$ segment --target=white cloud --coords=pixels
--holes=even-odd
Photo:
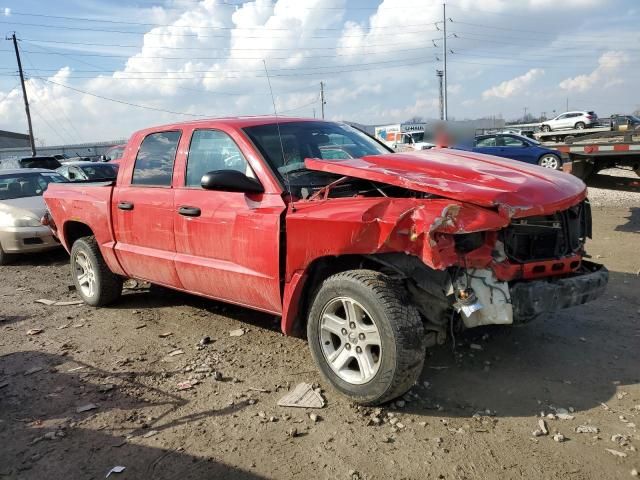
[[[7,17],[11,15],[11,9],[7,7],[5,7],[4,10],[4,16],[8,16]]]
[[[320,80],[326,83],[327,118],[346,119],[366,123],[397,122],[415,116],[438,117],[438,90],[435,69],[440,67],[435,58],[441,50],[432,46],[441,34],[433,25],[442,18],[442,7],[440,2],[418,2],[415,8],[407,8],[407,0],[382,0],[364,2],[378,7],[367,16],[347,0],[259,0],[233,2],[235,9],[222,0],[166,0],[163,5],[145,8],[115,6],[101,2],[100,18],[115,20],[129,19],[166,25],[147,30],[136,53],[113,46],[47,46],[69,55],[51,57],[45,67],[63,66],[48,80],[106,97],[155,108],[207,116],[247,115],[273,112],[262,60],[268,65],[278,110],[292,115],[309,116],[320,111],[318,97]],[[52,145],[67,141],[93,141],[128,137],[134,130],[152,125],[190,119],[188,115],[157,112],[89,96],[39,79],[31,70],[28,86],[33,105],[36,134]],[[446,12],[453,18],[452,30],[470,31],[471,40],[452,39],[452,50],[481,57],[490,47],[473,36],[490,35],[494,41],[518,35],[512,31],[471,29],[463,26],[462,21],[497,27],[508,22],[509,29],[543,29],[530,26],[544,20],[546,34],[536,41],[536,56],[560,37],[570,39],[592,9],[606,4],[605,0],[566,0],[554,8],[558,15],[547,16],[548,6],[556,0],[485,0],[480,6],[476,0],[460,0]],[[452,55],[448,81],[450,116],[482,116],[502,110],[506,100],[530,91],[545,72],[536,67],[519,77],[504,81],[504,69],[492,59],[471,60]],[[15,83],[6,81],[0,94],[0,116],[0,129],[26,130],[20,90],[8,91]],[[115,72],[93,75],[73,57],[73,47],[82,53],[129,55]],[[633,27],[612,36],[593,38],[593,48],[611,44],[631,44],[637,36]],[[515,51],[504,46],[496,55],[513,56],[523,63],[528,57],[518,44]],[[115,34],[97,37],[96,43],[134,43]],[[561,12],[570,12],[577,29],[562,28]],[[72,15],[95,17],[96,1]],[[57,32],[55,39],[77,41],[77,33]],[[89,57],[78,57],[107,69],[114,64]],[[549,88],[563,77],[544,78]],[[613,71],[607,57],[599,69]],[[610,85],[615,76],[602,76],[603,85]],[[494,86],[483,93],[480,80]],[[589,53],[589,44],[582,38],[583,52]],[[33,55],[33,63],[40,67],[41,58]],[[558,62],[550,48],[549,62]],[[88,32],[82,42],[95,38]],[[549,70],[547,77],[558,72]]]
[[[520,94],[536,80],[544,75],[544,70],[537,68],[533,68],[523,75],[514,78],[503,82],[483,92],[482,95],[483,99],[498,98],[508,98]]]
[[[560,82],[559,86],[563,89],[569,91],[586,92],[594,87],[601,86],[607,88],[621,83],[622,79],[617,74],[621,67],[630,60],[628,55],[621,51],[610,51],[603,54],[598,61],[598,66],[593,72],[566,79]]]

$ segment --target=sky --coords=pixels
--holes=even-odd
[[[149,126],[208,117],[272,114],[275,106],[280,115],[321,117],[320,82],[325,83],[325,118],[371,124],[402,122],[414,117],[437,118],[439,113],[437,69],[443,69],[443,5],[441,0],[135,0],[131,1],[79,0],[58,1],[0,0],[0,26],[6,37],[15,32],[21,52],[36,139],[41,146],[128,138],[134,131]],[[601,117],[640,109],[640,89],[635,87],[640,79],[640,2],[636,0],[456,0],[446,1],[448,118],[467,119],[486,117],[520,118],[527,112],[537,116],[544,112],[549,117],[569,109],[595,110]],[[28,131],[12,41],[0,43],[0,130]]]

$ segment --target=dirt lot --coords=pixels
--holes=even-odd
[[[565,479],[596,479],[631,478],[632,469],[640,469],[640,319],[640,202],[635,201],[633,179],[596,179],[597,185],[617,188],[613,197],[604,190],[594,190],[594,238],[587,247],[596,261],[605,263],[612,273],[607,294],[599,301],[545,318],[525,327],[484,329],[456,339],[455,352],[450,344],[431,351],[420,381],[404,401],[379,410],[357,408],[330,389],[322,391],[328,405],[320,411],[278,407],[275,403],[298,382],[321,383],[303,340],[281,336],[274,317],[159,289],[128,290],[119,305],[103,310],[83,306],[48,306],[34,302],[38,299],[73,300],[65,252],[21,259],[0,271],[0,477],[27,479],[100,479],[114,466],[127,467],[116,479],[276,478],[461,479],[526,478]],[[550,414],[567,409],[566,419],[545,417],[550,435],[534,437],[541,414]],[[179,390],[177,384],[190,379],[200,380],[191,389]],[[599,433],[576,433],[578,426],[596,427]],[[211,336],[212,344],[196,348],[203,336]],[[245,328],[243,336],[229,336],[229,331]],[[553,441],[555,432],[565,436],[565,442]],[[41,334],[27,335],[30,328],[42,330]],[[92,403],[95,409],[77,412]],[[217,381],[210,369],[223,375]]]

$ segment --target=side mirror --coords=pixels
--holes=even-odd
[[[254,193],[263,193],[264,189],[258,181],[247,176],[243,173],[235,170],[217,170],[206,173],[201,180],[201,185],[203,189],[231,192]]]

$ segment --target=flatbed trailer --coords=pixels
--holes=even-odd
[[[611,130],[603,132],[589,131],[590,134],[579,137],[565,137],[564,142],[543,142],[544,145],[560,151],[564,157],[563,170],[585,179],[591,174],[607,168],[620,167],[633,169],[640,177],[640,131],[630,131],[624,132]]]
[[[611,126],[599,126],[595,127],[582,129],[576,129],[558,130],[546,132],[539,131],[534,133],[534,137],[541,142],[556,142],[561,143],[573,138],[590,137],[595,134],[601,134],[611,132]]]

